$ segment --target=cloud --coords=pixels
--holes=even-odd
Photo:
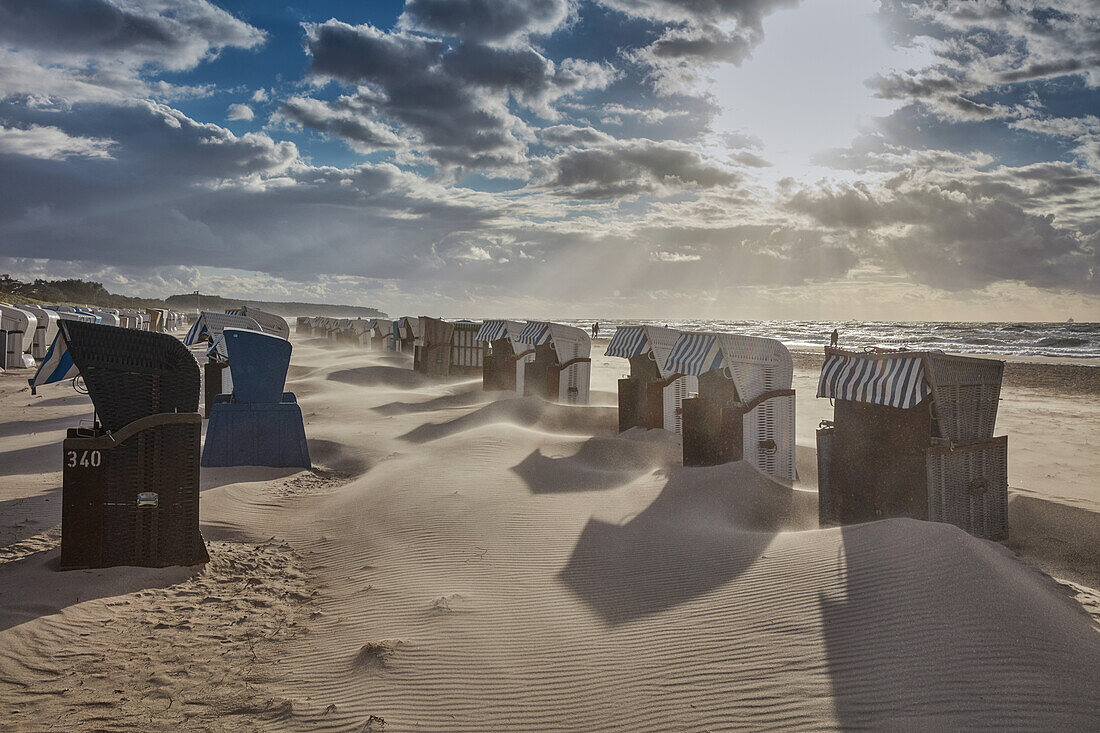
[[[531,35],[544,35],[557,29],[567,20],[575,4],[570,0],[407,0],[404,11],[399,23],[403,27],[456,38],[469,42],[508,42]]]
[[[610,199],[634,196],[644,193],[667,193],[672,191],[733,185],[739,180],[735,173],[705,159],[693,149],[671,143],[641,139],[637,140],[621,140],[598,147],[568,150],[549,162],[550,174],[544,185],[557,190],[560,195],[581,199]]]
[[[207,87],[145,81],[143,73],[153,69],[183,72],[217,56],[225,48],[255,48],[264,42],[265,33],[204,0],[151,0],[140,4],[102,0],[38,0],[29,3],[18,0],[0,0],[0,97],[18,94],[63,98],[68,101],[104,101],[136,96],[155,96],[162,99],[206,93]]]
[[[1100,292],[1100,286],[1091,275],[1097,263],[1097,251],[1080,231],[1057,224],[1053,215],[1027,212],[1021,205],[986,195],[981,186],[944,188],[935,181],[916,177],[878,190],[864,185],[802,189],[789,200],[790,210],[807,215],[815,222],[837,233],[856,230],[867,232],[869,244],[865,252],[872,262],[888,271],[903,272],[916,281],[945,290],[972,289],[1003,281],[1013,281],[1040,288],[1066,288],[1095,293]],[[1025,176],[1035,171],[1016,171]]]
[[[18,155],[37,159],[58,161],[73,157],[92,158],[111,158],[110,149],[116,144],[114,140],[107,138],[73,137],[54,126],[30,125],[25,128],[9,127],[0,124],[0,155]]]
[[[764,38],[763,19],[778,8],[797,6],[798,0],[689,0],[682,2],[671,0],[601,0],[603,5],[629,16],[648,20],[661,25],[660,36],[649,45],[627,51],[628,58],[651,69],[659,90],[665,93],[682,91],[698,80],[699,74],[711,65],[724,62],[740,65]]]
[[[260,103],[265,102],[269,99],[269,95],[267,90],[263,88],[259,88],[253,93],[251,97],[251,101],[255,103]]]
[[[231,104],[228,108],[226,118],[231,121],[251,121],[254,117],[254,112],[248,105],[242,104]]]
[[[608,65],[571,59],[556,63],[526,45],[506,48],[460,44],[450,48],[440,40],[404,32],[385,32],[368,25],[354,27],[334,20],[320,25],[307,25],[307,45],[312,58],[310,74],[318,78],[332,78],[358,89],[335,103],[312,104],[299,97],[281,107],[281,115],[298,123],[338,135],[371,148],[400,148],[402,140],[415,142],[423,155],[443,168],[498,168],[522,166],[527,142],[534,137],[526,122],[509,108],[512,101],[546,117],[555,117],[552,104],[562,96],[607,86],[616,74]]]
[[[191,68],[226,47],[252,48],[263,41],[264,33],[204,0],[151,0],[140,5],[102,0],[37,0],[29,3],[18,0],[0,0],[0,39],[19,48],[45,52],[53,59],[112,59],[134,64],[150,64],[176,71]]]

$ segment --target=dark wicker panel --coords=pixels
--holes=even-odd
[[[65,456],[74,455],[73,461],[66,460],[64,472],[61,564],[63,568],[102,567],[121,565],[151,566],[192,565],[209,559],[199,529],[199,455],[201,424],[197,414],[191,422],[172,422],[152,426],[111,447],[111,438],[100,435],[82,437],[73,429],[64,443]],[[138,507],[138,494],[154,492],[158,497],[157,507]],[[86,458],[94,453],[98,455],[90,462]]]
[[[197,412],[200,387],[199,367],[189,350],[177,339],[170,335],[71,321],[60,321],[59,326],[64,332],[69,351],[84,380],[103,427],[110,431],[118,430],[137,419],[158,413]]]

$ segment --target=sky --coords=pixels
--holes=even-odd
[[[113,292],[154,297],[196,291],[232,297],[371,305],[392,313],[475,317],[898,320],[1100,320],[1100,3],[1090,0],[390,0],[258,3],[245,0],[0,0],[0,271],[21,279],[75,277],[101,281]]]

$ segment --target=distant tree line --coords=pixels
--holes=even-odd
[[[198,307],[210,311],[223,311],[247,305],[284,316],[309,315],[333,317],[387,318],[385,313],[372,307],[294,302],[272,302],[230,299],[214,295],[197,294],[173,295],[163,300],[125,296],[110,293],[101,283],[76,279],[53,280],[37,279],[29,283],[12,278],[7,274],[0,274],[0,296],[12,300],[24,300],[50,304],[67,304],[122,308],[167,308],[182,312],[194,312]]]

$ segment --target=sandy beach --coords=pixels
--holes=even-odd
[[[830,529],[818,529],[813,430],[832,413],[827,401],[814,399],[820,355],[795,354],[799,484],[784,488],[743,463],[684,469],[678,437],[661,430],[616,434],[615,385],[627,362],[602,356],[606,339],[593,344],[592,406],[568,407],[481,389],[481,380],[437,381],[410,371],[408,356],[335,347],[322,339],[296,339],[288,384],[303,408],[314,471],[256,468],[202,469],[201,522],[212,560],[205,567],[58,572],[63,430],[91,417],[91,402],[62,383],[31,395],[19,370],[0,375],[0,726],[8,730],[643,731],[796,730],[1094,730],[1100,713],[1100,497],[1100,367],[1012,362],[1006,370],[997,434],[1009,434],[1010,535],[1004,544],[977,539],[949,525],[898,519]]]

